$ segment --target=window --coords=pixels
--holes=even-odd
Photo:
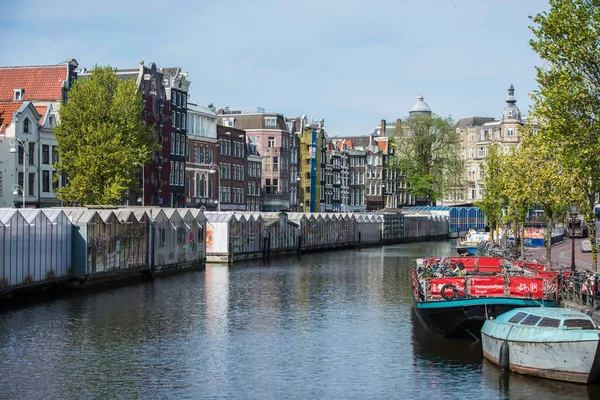
[[[485,147],[481,146],[483,147],[479,147],[478,158],[484,158],[485,156]]]
[[[34,161],[35,143],[27,143],[29,144],[28,149],[28,162],[30,165],[34,165]]]
[[[174,163],[175,162],[171,161],[170,164],[170,165],[169,184],[172,185],[173,183],[174,164]]]
[[[29,196],[34,196],[35,184],[35,173],[29,173],[28,186]]]
[[[506,131],[507,138],[508,137],[513,137],[514,135],[514,129],[512,128],[508,128]]]
[[[537,327],[547,327],[558,328],[560,324],[561,321],[558,319],[546,317],[545,317],[538,323]]]
[[[278,166],[279,164],[278,160],[278,156],[274,156],[273,159],[273,172],[277,172],[279,170]]]
[[[518,323],[524,318],[528,315],[527,314],[523,312],[519,312],[509,319],[509,322],[514,323]]]
[[[46,193],[50,191],[50,171],[44,170],[42,173],[42,180],[43,180],[42,184],[43,188],[42,190]]]
[[[470,141],[474,141],[475,139],[475,134],[476,133],[472,132],[470,134]]]
[[[171,132],[170,137],[171,146],[170,150],[170,154],[174,154],[175,148],[175,133]]]
[[[567,329],[595,329],[594,325],[591,321],[584,319],[568,319],[564,321],[564,327]]]
[[[269,137],[268,138],[268,147],[275,147],[275,137],[271,137],[273,136]]]
[[[57,162],[58,162],[58,152],[56,146],[52,146],[52,162],[53,164]]]
[[[481,130],[480,133],[480,141],[484,141],[485,139],[485,130]]]
[[[49,145],[42,145],[42,163],[45,164],[49,164],[50,160],[49,149]]]
[[[276,118],[274,117],[265,117],[265,126],[268,127],[276,127]]]
[[[528,315],[526,318],[521,321],[521,324],[524,325],[531,325],[529,326],[536,325],[541,319],[541,317],[536,315]]]
[[[59,187],[59,176],[57,172],[55,171],[53,172],[52,187],[53,191]]]
[[[27,117],[24,121],[23,126],[23,133],[30,133],[30,122],[28,118]]]

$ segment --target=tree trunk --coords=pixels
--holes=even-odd
[[[524,242],[524,236],[525,228],[524,223],[523,221],[520,225],[519,230],[520,245],[521,259],[524,260],[524,253],[525,249]]]

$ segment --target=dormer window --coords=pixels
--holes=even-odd
[[[20,88],[22,89],[14,89],[14,100],[17,101],[22,101],[23,99],[24,89]]]
[[[511,117],[512,117],[513,113],[512,110],[509,110],[508,112],[508,116]]]
[[[265,117],[265,126],[268,127],[276,127],[276,118],[274,117]]]
[[[28,118],[26,118],[23,123],[23,133],[30,133],[29,129],[30,127],[30,122]]]

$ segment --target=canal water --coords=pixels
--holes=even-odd
[[[411,259],[424,255],[453,255],[453,242],[431,242],[309,254],[277,260],[246,262],[230,266],[208,265],[205,271],[187,272],[101,292],[67,297],[0,313],[0,398],[21,399],[143,398],[212,399],[417,399],[592,398],[600,396],[599,386],[582,386],[502,373],[494,366],[484,361],[479,343],[466,340],[447,340],[431,336],[423,331],[412,312],[409,268]]]

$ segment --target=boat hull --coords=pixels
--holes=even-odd
[[[553,307],[557,304],[553,301],[544,301],[528,299],[504,298],[475,298],[471,299],[448,301],[415,302],[415,312],[422,325],[429,332],[447,338],[457,338],[480,337],[480,331],[486,319],[498,316],[517,307],[533,307],[542,304]]]
[[[457,246],[456,249],[457,253],[461,256],[465,256],[474,255],[477,253],[477,247],[475,246]]]
[[[579,383],[592,383],[600,377],[600,356],[598,352],[598,340],[576,341],[555,341],[533,342],[503,340],[482,332],[481,335],[484,358],[499,366],[500,348],[505,341],[508,345],[508,367],[511,371],[522,374],[557,380]]]

